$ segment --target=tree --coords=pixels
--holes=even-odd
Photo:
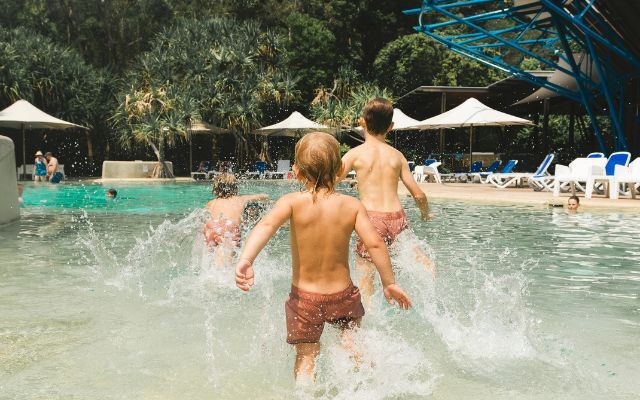
[[[286,105],[299,95],[295,89],[296,79],[282,72],[284,63],[280,36],[264,30],[254,23],[222,18],[207,18],[202,20],[180,20],[177,24],[162,31],[154,39],[149,50],[141,55],[125,79],[122,91],[118,96],[119,110],[124,110],[127,99],[136,98],[135,93],[152,93],[163,88],[177,107],[195,105],[196,112],[203,120],[230,130],[237,139],[237,158],[242,161],[250,151],[257,153],[250,134],[256,128],[260,126],[264,109],[274,104]],[[117,112],[112,119],[123,135],[127,135],[121,129],[127,127],[127,112]],[[172,112],[172,118],[188,118],[196,113],[189,108]],[[129,133],[135,141],[140,139],[132,129]],[[175,141],[167,141],[167,145],[172,145]],[[175,133],[181,130],[176,126]]]
[[[85,134],[87,140],[89,163],[93,162],[93,143],[94,133],[98,137],[106,136],[106,125],[104,119],[113,105],[112,98],[111,76],[107,71],[97,69],[87,64],[75,50],[54,44],[51,40],[23,28],[0,29],[0,106],[6,107],[18,99],[25,99],[47,112],[56,116],[90,128]]]
[[[422,85],[431,85],[436,79],[442,68],[442,61],[444,57],[444,51],[438,43],[421,33],[417,33],[401,37],[389,43],[380,51],[373,64],[373,75],[378,83],[392,89],[394,94],[401,95]]]
[[[199,118],[197,106],[193,100],[181,93],[176,93],[176,89],[168,83],[166,86],[137,88],[131,88],[131,94],[127,94],[124,101],[119,105],[113,118],[116,122],[121,143],[126,147],[130,147],[136,144],[147,144],[151,146],[158,159],[158,165],[154,170],[152,176],[156,178],[174,178],[173,173],[167,166],[165,162],[165,145],[174,145],[177,140],[187,138],[189,122]]]

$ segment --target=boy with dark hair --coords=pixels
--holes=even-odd
[[[352,149],[343,156],[344,169],[342,179],[351,169],[356,171],[359,195],[371,221],[388,246],[392,244],[400,233],[408,228],[408,223],[398,195],[398,180],[402,181],[418,205],[423,220],[429,219],[429,213],[427,197],[414,180],[405,157],[397,150],[385,142],[385,135],[393,129],[393,106],[390,101],[380,98],[374,98],[364,108],[360,124],[364,131],[365,140],[363,144]],[[356,264],[362,275],[360,287],[365,295],[365,302],[373,292],[373,268],[368,250],[362,240],[358,239],[356,246]],[[415,247],[416,258],[435,274],[435,269],[432,263],[419,247]]]

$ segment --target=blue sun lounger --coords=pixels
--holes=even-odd
[[[544,158],[542,162],[534,173],[498,173],[490,175],[487,179],[488,182],[499,188],[505,188],[513,184],[517,187],[522,185],[523,179],[532,180],[530,179],[536,180],[541,183],[540,190],[546,187],[542,183],[545,178],[550,179],[547,171],[554,158],[554,154],[550,153]],[[547,188],[550,189],[549,183],[547,183]]]

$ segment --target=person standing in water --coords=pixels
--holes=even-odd
[[[207,203],[206,208],[209,212],[211,217],[205,225],[203,231],[206,243],[213,248],[220,246],[236,250],[240,245],[241,233],[240,226],[245,206],[250,202],[258,200],[265,200],[269,198],[266,194],[246,195],[238,195],[238,188],[237,181],[234,175],[230,173],[224,173],[217,175],[214,179],[212,192],[217,197]]]
[[[35,155],[34,168],[34,181],[39,182],[44,182],[46,179],[48,166],[42,152],[38,150]]]
[[[364,314],[359,289],[352,284],[348,259],[350,239],[354,229],[367,246],[382,281],[384,298],[391,304],[397,303],[403,310],[412,307],[411,300],[395,281],[387,248],[368,218],[365,209],[357,198],[335,193],[335,186],[343,169],[337,140],[329,134],[317,132],[305,135],[296,145],[293,172],[298,180],[304,183],[306,191],[286,194],[277,201],[274,207],[254,228],[247,239],[236,268],[236,284],[242,291],[249,291],[254,284],[253,262],[271,238],[286,221],[290,221],[290,236],[292,260],[292,283],[291,292],[285,306],[287,333],[287,342],[295,346],[296,354],[294,373],[297,383],[306,383],[314,380],[315,360],[320,350],[319,342],[325,323],[333,324],[342,329],[344,346],[349,346],[351,332],[358,327]]]
[[[427,198],[414,179],[409,169],[408,162],[400,152],[385,142],[386,134],[393,129],[393,107],[390,101],[380,98],[372,99],[365,107],[360,122],[365,138],[364,143],[350,150],[343,156],[344,170],[340,179],[344,179],[351,169],[356,171],[358,192],[369,218],[388,246],[394,242],[398,235],[408,228],[407,218],[398,195],[398,181],[401,180],[413,197],[420,210],[423,221],[430,218]],[[369,251],[365,243],[359,237],[356,243],[356,265],[362,276],[360,283],[367,303],[373,292],[373,277],[374,269]],[[435,274],[435,266],[417,245],[414,251],[417,259],[429,270]]]

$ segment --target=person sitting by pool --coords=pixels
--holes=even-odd
[[[567,210],[572,213],[576,213],[577,212],[579,207],[580,207],[580,201],[578,197],[574,195],[570,197],[569,197],[567,205]]]
[[[203,231],[206,242],[209,246],[215,246],[224,245],[229,248],[234,247],[239,247],[241,238],[240,225],[245,205],[250,202],[258,200],[265,200],[269,197],[265,194],[248,195],[238,196],[238,187],[236,179],[234,175],[230,173],[224,173],[217,175],[214,179],[212,192],[217,197],[207,203],[206,208],[209,212],[211,217],[205,225]]]
[[[359,289],[352,284],[349,265],[349,249],[350,237],[355,229],[369,250],[382,281],[384,297],[392,305],[395,301],[403,309],[409,309],[412,304],[406,293],[396,284],[386,246],[367,216],[366,210],[357,198],[335,193],[335,186],[343,168],[337,140],[329,134],[317,132],[305,135],[296,145],[293,172],[298,180],[304,183],[305,191],[286,194],[277,201],[274,207],[256,226],[249,235],[236,267],[236,284],[242,291],[249,291],[254,284],[253,262],[270,239],[286,221],[290,221],[290,240],[293,267],[291,293],[285,304],[287,342],[294,345],[296,350],[294,373],[297,383],[305,383],[314,380],[315,361],[320,349],[319,342],[325,323],[334,324],[342,330],[344,344],[348,347],[352,330],[358,327],[365,312],[361,301]]]
[[[113,188],[109,188],[106,193],[106,197],[109,199],[115,199],[117,196],[117,190]]]
[[[393,129],[393,105],[387,99],[377,98],[370,101],[364,108],[360,124],[364,131],[365,139],[364,143],[348,151],[342,158],[344,169],[340,178],[345,179],[348,171],[355,170],[357,178],[357,191],[371,221],[388,246],[392,244],[400,234],[409,227],[407,219],[398,195],[398,181],[402,181],[413,197],[420,210],[423,221],[430,218],[427,197],[415,181],[409,169],[407,160],[400,152],[385,142],[385,135]],[[373,292],[374,270],[367,247],[362,240],[356,239],[356,267],[361,273],[360,285],[367,304]],[[417,245],[413,250],[417,260],[435,275],[436,270],[433,263]]]
[[[44,182],[46,178],[47,174],[47,162],[44,157],[42,152],[38,150],[35,155],[34,168],[34,181],[39,182]]]
[[[52,183],[59,183],[62,178],[62,173],[58,171],[59,165],[58,159],[54,156],[52,152],[46,152],[45,157],[47,161],[47,179]]]

